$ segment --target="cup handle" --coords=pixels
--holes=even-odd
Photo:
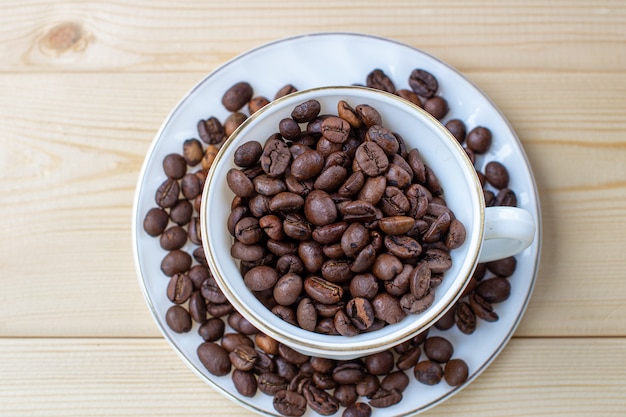
[[[533,243],[536,232],[536,226],[532,215],[527,211],[523,209],[514,207],[503,207],[487,207],[485,211],[485,228],[483,240],[478,262],[480,263],[493,261],[515,255],[521,252]]]

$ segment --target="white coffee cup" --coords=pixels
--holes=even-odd
[[[276,100],[259,110],[244,122],[223,145],[214,162],[206,180],[200,213],[202,241],[207,260],[218,285],[235,309],[262,332],[300,352],[310,355],[339,359],[350,359],[378,352],[394,346],[429,328],[459,299],[477,264],[504,258],[520,253],[533,242],[536,232],[535,220],[527,211],[514,207],[485,207],[482,187],[474,168],[462,147],[440,122],[418,107],[395,95],[363,87],[324,87],[297,92]],[[451,250],[452,268],[445,272],[442,282],[435,290],[435,302],[421,314],[411,314],[398,323],[385,326],[381,329],[352,336],[325,335],[305,330],[286,322],[267,309],[246,286],[239,270],[238,262],[229,254],[233,239],[228,231],[227,222],[234,194],[227,185],[226,176],[228,170],[234,167],[233,156],[236,149],[244,143],[254,140],[262,143],[277,131],[280,120],[289,117],[294,107],[310,99],[318,100],[322,106],[321,114],[337,114],[337,103],[343,99],[353,107],[367,103],[381,114],[384,126],[403,137],[407,150],[418,148],[422,158],[438,177],[447,205],[466,228],[466,240],[459,248]]]

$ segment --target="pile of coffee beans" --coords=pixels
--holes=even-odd
[[[227,184],[235,195],[227,226],[235,239],[231,251],[232,256],[240,261],[244,282],[270,309],[289,322],[309,331],[350,336],[400,322],[408,314],[419,314],[432,305],[436,286],[442,281],[443,273],[453,265],[450,250],[462,246],[466,234],[464,226],[447,206],[437,176],[422,160],[418,149],[407,150],[402,137],[382,125],[382,117],[375,108],[367,104],[352,106],[343,99],[336,104],[337,114],[320,114],[321,104],[313,98],[298,105],[276,127],[277,131],[262,145],[254,140],[243,144],[234,151],[235,168],[228,170]],[[236,96],[230,89],[225,96]]]
[[[309,408],[322,415],[341,413],[345,417],[371,416],[372,408],[387,407],[400,402],[411,377],[425,385],[437,384],[442,380],[452,386],[462,385],[468,378],[469,368],[462,358],[455,358],[453,345],[446,338],[425,332],[385,352],[349,361],[336,361],[302,355],[261,333],[229,304],[209,270],[201,244],[199,218],[201,194],[207,173],[223,141],[251,114],[269,102],[267,98],[254,95],[252,86],[246,82],[240,82],[228,90],[222,101],[231,114],[222,122],[213,116],[198,122],[198,137],[185,140],[179,153],[168,155],[163,161],[164,180],[154,195],[156,206],[145,213],[143,224],[146,233],[156,238],[166,253],[161,263],[161,270],[169,281],[165,291],[172,304],[165,314],[165,320],[172,331],[182,333],[196,329],[202,340],[197,349],[197,356],[210,373],[217,376],[229,375],[240,395],[251,397],[260,392],[272,396],[275,409],[284,416],[300,416]],[[478,265],[463,296],[435,326],[440,332],[455,327],[467,334],[474,332],[479,321],[490,322],[498,320],[494,305],[503,302],[509,297],[511,288],[509,278],[516,269],[516,258],[510,258]],[[433,75],[422,69],[415,69],[409,76],[407,89],[400,89],[380,70],[373,70],[367,77],[365,85],[394,93],[422,107],[440,120],[448,113],[447,100],[437,95],[438,83]],[[508,186],[509,175],[505,167],[495,160],[485,164],[485,173],[476,170],[482,182],[487,205],[517,205],[516,195]],[[463,120],[453,119],[444,124],[463,146],[473,163],[491,147],[492,137],[488,128],[479,126],[467,132]],[[297,261],[288,255],[275,267],[280,271],[289,271]],[[274,99],[296,91],[296,87],[289,84],[279,90]],[[243,210],[242,205],[234,204],[233,211]],[[272,222],[263,226],[264,233],[271,228]],[[290,129],[288,125],[283,127],[283,136]]]

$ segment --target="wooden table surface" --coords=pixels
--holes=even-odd
[[[376,34],[418,47],[453,65],[483,89],[505,113],[521,139],[537,178],[543,216],[542,259],[535,290],[526,314],[513,339],[492,365],[461,393],[424,414],[428,416],[621,416],[626,414],[626,46],[626,3],[622,1],[384,1],[164,1],[3,1],[0,10],[0,215],[3,221],[0,256],[0,416],[160,416],[253,415],[221,396],[192,373],[163,339],[144,302],[135,271],[131,245],[131,217],[133,196],[140,167],[157,129],[180,98],[207,73],[229,59],[261,43],[308,32],[343,31]]]

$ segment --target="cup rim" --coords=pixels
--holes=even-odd
[[[463,148],[442,123],[420,107],[396,95],[381,90],[360,86],[322,86],[298,91],[274,100],[247,118],[227,139],[220,148],[207,175],[202,194],[200,214],[201,235],[203,250],[212,274],[225,296],[235,309],[261,332],[297,350],[302,349],[308,353],[324,357],[343,358],[357,357],[376,352],[399,344],[429,328],[441,318],[459,299],[468,284],[476,266],[480,252],[484,235],[485,207],[482,186],[472,163]],[[305,338],[300,338],[289,332],[290,325],[307,333],[314,333],[289,324],[280,319],[286,327],[275,328],[257,315],[254,308],[246,304],[237,292],[233,290],[221,273],[219,263],[213,253],[208,226],[209,196],[211,187],[227,151],[237,139],[248,127],[267,113],[279,108],[287,101],[296,105],[305,100],[303,97],[315,98],[314,94],[329,91],[341,93],[347,96],[354,92],[359,95],[384,97],[393,102],[395,106],[403,106],[418,114],[439,136],[444,135],[465,167],[472,174],[470,181],[477,192],[477,213],[480,220],[476,228],[474,250],[469,250],[465,263],[472,265],[462,279],[457,277],[456,281],[461,283],[454,286],[454,291],[448,290],[446,300],[437,311],[432,312],[429,319],[417,327],[404,319],[399,323],[406,322],[384,338],[362,341],[356,341],[355,337],[336,335],[323,335],[315,332],[316,337],[331,340],[336,343],[317,343]],[[251,297],[256,297],[250,292]]]

